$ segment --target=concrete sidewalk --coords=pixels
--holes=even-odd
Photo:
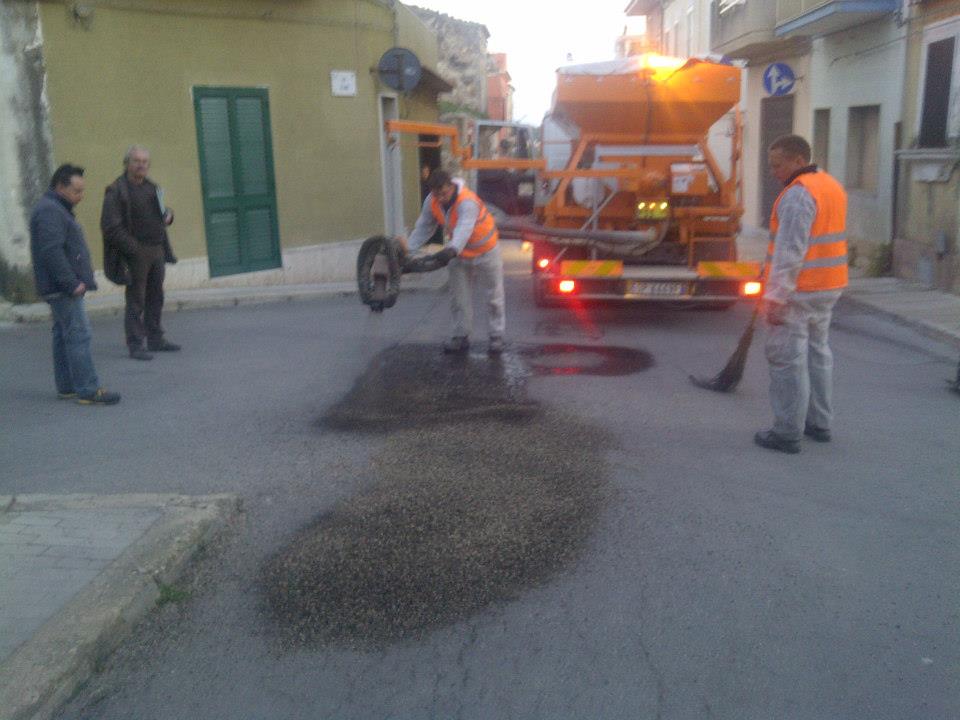
[[[204,308],[237,306],[243,304],[254,304],[303,300],[340,295],[357,295],[357,282],[332,282],[324,283],[288,285],[254,285],[230,287],[165,290],[164,312]],[[18,323],[45,322],[50,319],[49,307],[43,302],[30,304],[16,305],[0,301],[0,328]],[[114,290],[106,293],[93,292],[84,300],[88,314],[95,315],[107,314],[122,315],[125,303],[123,293]],[[446,283],[446,272],[438,272],[404,276],[403,292],[441,289]]]
[[[51,496],[27,495],[0,497],[0,720],[48,719],[89,678],[99,663],[122,641],[135,624],[164,599],[197,549],[237,516],[240,508],[236,497],[228,495],[198,497],[147,495],[101,496],[75,495]]]
[[[936,291],[918,284],[894,278],[852,278],[844,296],[847,301],[882,315],[899,323],[909,326],[930,337],[952,345],[960,350],[960,296]]]
[[[888,277],[876,278],[864,277],[853,268],[849,287],[844,291],[843,301],[876,313],[901,324],[908,326],[936,340],[950,344],[960,350],[960,296],[933,290],[909,281]],[[740,235],[738,242],[740,259],[761,262],[765,259],[768,240],[768,232],[759,228]]]

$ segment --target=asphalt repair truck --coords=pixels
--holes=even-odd
[[[676,303],[707,308],[725,308],[742,298],[756,298],[762,292],[760,263],[738,261],[736,240],[743,211],[741,194],[742,126],[738,106],[741,88],[740,68],[716,58],[680,59],[651,54],[560,68],[551,112],[545,117],[538,142],[528,144],[539,151],[539,157],[476,157],[470,143],[462,144],[458,128],[441,124],[388,120],[387,134],[432,134],[450,140],[450,152],[474,179],[493,172],[532,177],[533,201],[511,203],[511,208],[531,208],[525,215],[496,214],[502,234],[519,236],[532,247],[533,296],[538,305],[610,300]],[[479,181],[480,197],[504,210],[493,198],[485,197]]]

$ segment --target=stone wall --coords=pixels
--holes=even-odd
[[[437,36],[439,48],[438,72],[455,87],[451,92],[439,95],[439,101],[455,107],[447,110],[485,114],[487,103],[487,40],[490,34],[483,24],[460,20],[445,14],[417,7],[409,7]]]
[[[52,144],[46,93],[42,35],[37,2],[22,0],[4,0],[0,5],[0,288],[7,297],[23,293],[23,282],[29,283],[29,210],[45,189],[53,170]]]

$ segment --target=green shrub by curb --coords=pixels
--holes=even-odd
[[[888,242],[877,245],[871,251],[866,270],[867,277],[883,277],[892,275],[893,265],[893,244]]]
[[[158,589],[159,593],[155,603],[160,607],[170,603],[179,603],[186,600],[191,596],[188,591],[163,583],[158,583]]]
[[[23,268],[8,263],[0,257],[0,297],[16,304],[36,303],[39,299],[35,291],[32,272],[29,267]]]

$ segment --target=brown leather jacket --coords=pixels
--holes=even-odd
[[[139,246],[138,242],[131,232],[133,225],[131,212],[129,182],[124,174],[106,188],[101,214],[101,227],[104,243],[104,274],[111,281],[120,285],[128,285],[131,280],[127,259],[136,255]],[[163,244],[166,263],[176,263],[177,259],[173,253],[169,238],[164,227]],[[147,179],[143,181],[156,190],[156,184]]]

